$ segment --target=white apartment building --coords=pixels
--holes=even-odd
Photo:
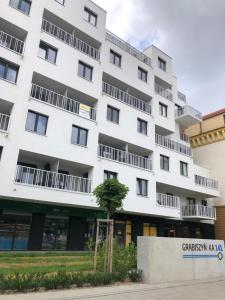
[[[88,236],[94,234],[96,218],[104,216],[97,206],[92,193],[93,189],[105,179],[115,177],[129,187],[129,193],[124,202],[124,210],[115,214],[115,236],[123,243],[135,242],[137,235],[147,235],[214,238],[213,222],[216,218],[215,210],[207,199],[219,196],[217,181],[211,178],[209,170],[193,164],[192,153],[188,138],[183,132],[187,127],[201,121],[201,114],[187,104],[185,95],[177,90],[177,80],[172,71],[172,58],[153,45],[142,52],[105,29],[106,12],[89,0],[0,0],[0,211],[0,250],[84,250]]]

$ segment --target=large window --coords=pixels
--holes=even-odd
[[[94,26],[97,26],[97,15],[89,9],[86,6],[84,9],[84,19],[88,22]]]
[[[160,155],[160,168],[163,170],[169,171],[169,157],[162,155]]]
[[[147,135],[147,127],[148,123],[145,121],[139,118],[137,120],[137,130],[138,132],[143,134],[146,135]]]
[[[57,53],[57,49],[56,49],[41,41],[39,45],[39,51],[38,56],[52,63],[56,63]]]
[[[43,233],[42,250],[66,250],[67,241],[68,229],[68,219],[59,218],[51,217],[46,217],[44,231]]]
[[[180,174],[183,176],[188,176],[188,164],[185,162],[180,161]]]
[[[164,117],[168,117],[168,106],[162,103],[159,103],[159,114]]]
[[[138,78],[143,81],[147,82],[148,72],[140,67],[138,67]]]
[[[7,80],[11,82],[16,83],[18,74],[18,67],[10,63],[0,59],[0,78]]]
[[[158,58],[158,67],[164,71],[166,71],[166,61],[162,59],[159,57]]]
[[[109,120],[110,121],[118,124],[119,122],[119,110],[113,107],[108,105],[107,108],[107,120]]]
[[[75,144],[83,146],[87,146],[88,130],[77,126],[73,126],[72,129],[72,138],[71,140],[72,144]]]
[[[27,250],[29,238],[31,220],[31,216],[8,214],[3,214],[1,215],[0,216],[0,250],[5,250],[3,251],[12,250]]]
[[[48,119],[48,117],[38,113],[32,111],[28,111],[28,113],[26,123],[26,129],[27,131],[31,131],[36,133],[44,135],[46,134]]]
[[[10,0],[10,6],[11,6],[19,10],[24,13],[24,14],[29,15],[31,6],[31,1],[27,0]]]
[[[116,172],[112,172],[110,171],[104,170],[104,180],[113,179],[117,179],[118,174]]]
[[[111,63],[117,66],[117,67],[121,67],[121,55],[118,54],[112,50],[110,50],[110,63]]]
[[[93,69],[94,68],[90,66],[80,61],[79,60],[78,75],[79,76],[89,81],[92,81]]]
[[[146,196],[148,195],[148,181],[144,179],[137,178],[137,195]]]

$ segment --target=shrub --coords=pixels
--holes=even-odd
[[[133,282],[141,282],[142,280],[142,275],[143,271],[141,270],[133,269],[129,271],[128,274],[129,279]]]

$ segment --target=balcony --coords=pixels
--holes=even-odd
[[[168,89],[165,88],[157,83],[155,83],[155,93],[168,100],[173,101],[173,96],[172,92]]]
[[[10,50],[20,55],[23,55],[25,45],[23,41],[18,39],[15,37],[1,30],[0,31],[0,46],[1,46]]]
[[[48,34],[56,38],[70,46],[85,54],[98,61],[100,61],[100,51],[96,48],[85,42],[74,35],[66,31],[49,21],[45,19],[43,19],[42,24],[42,30]]]
[[[167,208],[181,209],[180,208],[180,198],[176,196],[169,195],[160,193],[157,193],[157,205]]]
[[[132,166],[138,168],[150,171],[152,170],[152,160],[148,158],[144,157],[115,148],[106,145],[100,144],[99,143],[98,150],[98,155],[99,157],[115,161],[124,164]]]
[[[199,205],[185,205],[187,206],[182,206],[182,217],[185,219],[205,219],[216,220],[216,210],[214,207]]]
[[[156,134],[155,135],[155,143],[160,146],[164,147],[170,150],[177,152],[181,154],[183,154],[187,156],[192,156],[192,154],[191,147],[189,147],[185,145],[179,143],[175,141],[160,135]]]
[[[109,31],[107,29],[106,34],[106,40],[112,43],[123,50],[136,58],[149,66],[151,66],[151,58],[150,58],[134,47]]]
[[[202,118],[202,114],[199,111],[188,105],[184,105],[186,106],[179,108],[175,110],[175,114],[176,122],[182,126],[182,128],[187,128],[197,123],[201,122]]]
[[[208,188],[217,190],[219,189],[218,185],[218,181],[214,179],[209,178],[201,176],[195,174],[194,177],[195,175],[195,184],[200,186]]]
[[[83,117],[91,120],[96,121],[96,110],[93,108],[85,104],[79,102],[75,100],[58,93],[55,92],[46,88],[33,83],[31,87],[30,98],[36,100],[41,101],[41,102],[58,108],[63,110]]]
[[[179,91],[178,91],[177,95],[179,100],[180,100],[186,103],[186,95],[185,95]]]
[[[144,101],[122,90],[105,82],[103,82],[102,89],[103,93],[126,104],[136,109],[144,112],[150,115],[151,115],[151,105]]]

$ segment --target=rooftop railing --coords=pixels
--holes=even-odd
[[[56,107],[61,109],[81,116],[95,121],[96,119],[96,110],[89,106],[83,104],[65,96],[57,93],[51,90],[45,88],[33,83],[31,89],[30,97],[33,99],[37,100],[42,102]],[[83,110],[82,108],[83,105]]]
[[[210,219],[216,219],[216,210],[214,207],[199,205],[185,205],[187,206],[182,206],[182,216],[185,217],[194,217]]]
[[[157,203],[158,205],[163,207],[170,208],[180,209],[180,198],[176,196],[169,195],[160,193],[157,193]]]
[[[179,91],[178,90],[177,96],[178,94],[178,99],[179,99],[184,102],[186,102],[186,95],[185,95]]]
[[[198,185],[208,188],[218,190],[219,186],[218,188],[218,181],[214,179],[209,178],[198,175],[195,174],[195,184]]]
[[[102,91],[106,94],[113,98],[123,102],[124,103],[134,108],[142,111],[148,114],[151,114],[151,105],[142,100],[137,98],[138,97],[133,96],[126,92],[105,82],[103,82]]]
[[[87,55],[98,61],[100,60],[100,51],[94,47],[83,41],[72,34],[67,32],[54,24],[50,22],[45,19],[43,19],[42,24],[42,30],[47,33],[53,36],[63,42],[78,50]]]
[[[46,188],[61,190],[73,192],[87,193],[91,193],[91,180],[85,178],[69,175],[67,175],[55,172],[49,171],[33,168],[17,165],[15,177],[15,183],[20,184]]]
[[[6,133],[8,132],[9,124],[10,120],[10,116],[5,114],[0,113],[0,131],[2,131]]]
[[[151,58],[150,58],[140,51],[131,45],[114,34],[107,30],[106,33],[106,40],[110,41],[112,43],[117,46],[131,55],[135,57],[141,61],[149,66],[151,66]]]
[[[189,147],[187,146],[170,139],[160,135],[156,134],[155,135],[155,143],[158,145],[179,153],[183,154],[187,156],[192,156],[192,154],[191,147]]]
[[[202,115],[201,112],[200,112],[192,107],[188,105],[183,106],[185,107],[181,107],[175,110],[175,116],[176,118],[180,117],[184,115],[191,115],[196,118],[200,120],[202,119]]]
[[[160,85],[156,83],[155,84],[155,90],[156,94],[158,94],[163,97],[167,99],[168,100],[173,101],[173,95],[171,91],[167,89],[166,89]]]
[[[129,165],[139,168],[147,170],[152,170],[152,160],[147,158],[130,153],[125,151],[101,144],[99,144],[98,149],[98,156],[115,161]]]
[[[23,55],[24,49],[24,45],[25,45],[23,41],[18,39],[11,35],[6,33],[5,32],[0,30],[0,46],[1,46],[10,50],[20,55]]]

